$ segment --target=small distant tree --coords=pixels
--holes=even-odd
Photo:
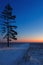
[[[11,41],[11,39],[17,40],[16,36],[17,34],[17,32],[13,29],[16,28],[18,27],[14,25],[13,26],[14,22],[13,24],[11,24],[13,19],[15,23],[15,21],[16,16],[14,14],[12,17],[12,6],[11,8],[10,4],[7,4],[5,7],[4,11],[3,11],[1,16],[4,20],[3,25],[2,32],[4,35],[3,39],[4,37],[4,39],[7,38],[7,45],[9,48],[9,41]]]

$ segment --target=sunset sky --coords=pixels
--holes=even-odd
[[[11,7],[13,8],[12,14],[13,13],[13,16],[14,14],[16,15],[16,20],[15,21],[17,22],[14,24],[17,25],[19,27],[16,30],[18,32],[17,38],[19,39],[16,42],[43,42],[43,0],[0,0],[0,15],[1,13],[4,9],[5,6],[6,6],[6,4],[10,3]],[[2,38],[1,38],[2,37],[0,33],[0,39],[2,41]],[[1,22],[3,23],[1,19],[0,24]],[[1,26],[0,26],[0,29],[1,29]],[[0,32],[1,33],[1,32]],[[14,40],[13,41],[14,41]]]

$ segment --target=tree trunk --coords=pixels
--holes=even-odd
[[[8,35],[7,41],[7,45],[9,48],[9,37]]]
[[[8,24],[7,25],[7,45],[9,48],[9,23],[7,19]]]

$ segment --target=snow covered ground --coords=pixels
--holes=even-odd
[[[9,48],[7,47],[0,48],[0,65],[43,65],[43,44],[38,44],[40,43],[36,44],[30,44],[27,43],[23,44],[16,44],[11,47],[11,45]]]
[[[29,44],[20,44],[20,47],[19,45],[14,47],[8,47],[10,48],[4,47],[5,48],[0,48],[0,65],[13,65],[17,64],[18,60],[20,60],[25,53],[27,49],[29,46]]]

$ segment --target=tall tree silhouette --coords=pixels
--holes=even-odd
[[[5,7],[4,11],[3,11],[1,16],[4,20],[3,25],[2,32],[4,35],[3,39],[4,37],[4,39],[7,38],[7,45],[9,48],[9,41],[11,41],[11,39],[17,40],[16,36],[17,34],[17,33],[14,29],[18,28],[17,27],[17,26],[11,24],[13,19],[15,23],[15,20],[16,16],[14,14],[12,17],[12,6],[11,8],[10,4],[7,4]]]

